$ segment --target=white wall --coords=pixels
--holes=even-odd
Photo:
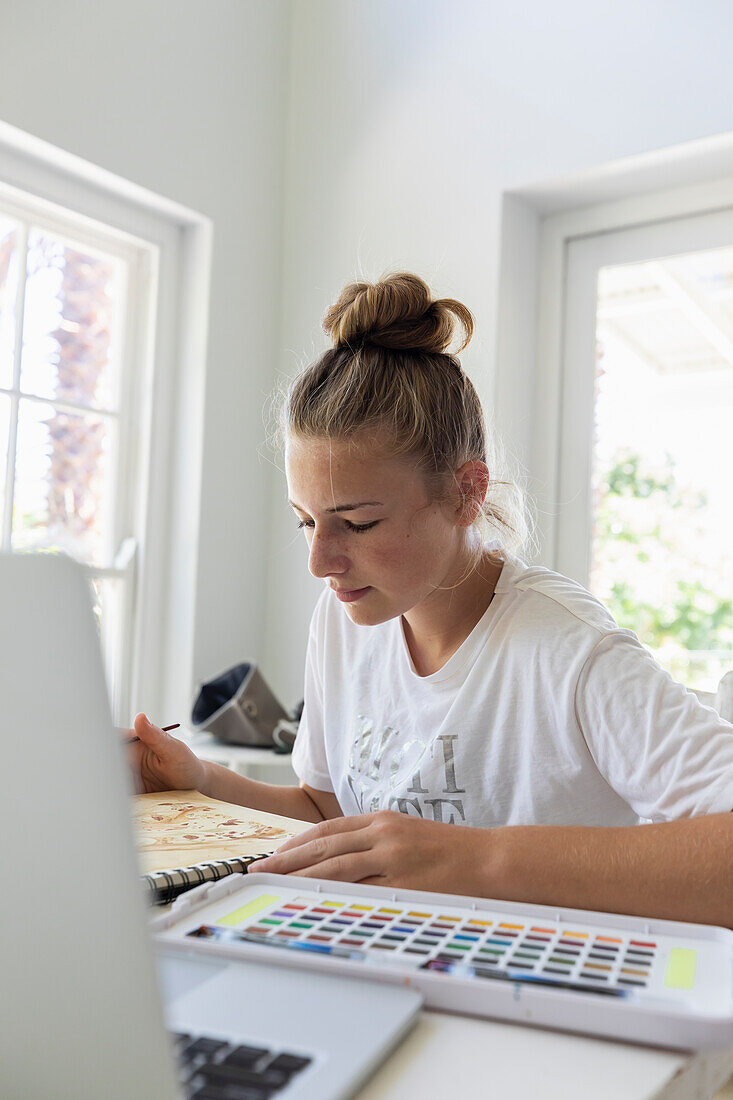
[[[292,374],[300,357],[309,358],[326,345],[318,327],[321,316],[342,285],[360,271],[371,279],[386,269],[407,268],[423,274],[439,294],[460,297],[476,313],[478,334],[463,360],[489,412],[493,405],[502,196],[507,190],[585,170],[601,163],[729,130],[733,75],[729,58],[733,11],[725,2],[671,3],[667,0],[616,0],[612,5],[576,0],[520,4],[459,0],[294,0],[293,47],[287,156],[281,371]],[[263,666],[288,703],[300,696],[308,617],[323,583],[308,576],[305,546],[285,501],[285,480],[274,474],[267,641]]]
[[[287,82],[288,0],[124,0],[0,0],[0,119],[207,215],[215,222],[207,384],[194,674],[201,679],[260,649],[265,609],[266,524],[270,487],[269,467],[256,456],[263,435],[262,403],[270,388],[275,363],[281,248],[281,186]]]

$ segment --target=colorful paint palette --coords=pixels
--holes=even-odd
[[[594,1003],[616,1004],[615,1035],[632,1039],[686,1047],[701,1045],[720,1031],[733,1043],[733,932],[701,926],[520,905],[445,895],[430,895],[253,873],[185,894],[157,924],[162,938],[232,956],[268,952],[273,960],[362,973],[367,977],[406,981],[420,988],[429,1004],[481,1015],[501,1015],[606,1035],[609,1027],[593,1027]],[[575,1006],[569,1014],[579,1026],[560,1022],[556,1011],[540,1012],[535,1004],[526,1012],[528,1000],[539,997],[541,1009],[553,997]],[[639,1017],[650,1026],[639,1031]]]
[[[443,973],[452,973],[457,966],[478,968],[478,976],[488,976],[486,968],[522,971],[554,981],[577,981],[579,988],[647,988],[658,969],[657,942],[589,933],[571,928],[481,919],[471,915],[441,914],[402,907],[382,907],[331,901],[326,905],[318,896],[296,895],[287,904],[264,893],[247,906],[222,915],[211,925],[201,926],[188,934],[215,940],[221,927],[235,927],[249,936],[270,940],[283,937],[302,943],[348,948],[347,957],[357,950],[362,953],[390,952],[392,961],[402,960]],[[255,918],[253,904],[261,910]]]

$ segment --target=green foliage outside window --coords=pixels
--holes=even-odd
[[[623,627],[633,630],[672,675],[690,685],[713,689],[720,675],[733,665],[733,601],[715,581],[724,572],[715,558],[724,550],[713,545],[704,526],[705,494],[678,481],[674,462],[668,455],[662,464],[653,465],[631,450],[619,450],[597,482],[591,587]]]

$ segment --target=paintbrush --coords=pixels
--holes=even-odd
[[[168,732],[180,726],[180,723],[176,723],[162,728],[163,732]],[[126,739],[125,744],[128,745],[137,742],[141,739],[137,736],[133,736]]]

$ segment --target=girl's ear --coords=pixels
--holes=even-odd
[[[472,460],[461,467],[456,473],[456,477],[460,490],[460,501],[457,511],[457,520],[459,525],[468,527],[475,521],[480,512],[487,493],[490,479],[488,468],[485,463],[479,460]]]

